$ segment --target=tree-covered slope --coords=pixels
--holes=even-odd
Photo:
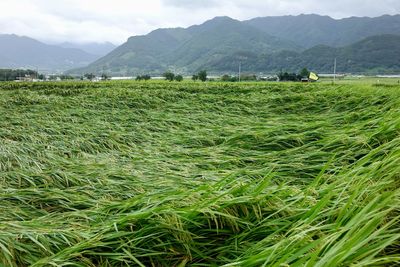
[[[400,16],[383,16],[376,18],[350,18],[339,20],[316,15],[301,15],[300,16],[266,17],[242,22],[226,17],[217,17],[202,24],[187,28],[165,29],[156,30],[145,36],[135,36],[109,54],[84,68],[72,70],[71,74],[79,74],[91,72],[99,74],[104,72],[114,75],[131,75],[146,74],[159,75],[168,70],[188,74],[204,69],[217,73],[237,71],[240,61],[243,65],[245,71],[252,72],[274,72],[283,69],[296,71],[300,68],[307,66],[321,72],[332,72],[333,58],[338,57],[338,70],[343,72],[374,73],[399,72],[399,56]]]
[[[395,34],[400,35],[400,15],[391,16],[387,15],[373,18],[365,17],[353,17],[336,20],[327,16],[311,15],[287,16],[267,17],[257,18],[243,22],[271,35],[286,39],[308,48],[322,44],[332,46],[343,46],[352,44],[370,36],[386,34]]]
[[[400,71],[400,36],[396,35],[380,35],[371,37],[351,45],[339,48],[322,45],[317,46],[300,53],[299,52],[285,51],[273,54],[260,55],[253,53],[238,53],[232,54],[214,62],[208,66],[209,70],[220,72],[233,72],[237,70],[237,62],[241,61],[243,70],[250,72],[258,71],[263,72],[276,72],[282,70],[293,71],[297,71],[301,68],[306,67],[318,72],[333,72],[333,61],[337,57],[337,69],[339,72],[362,73],[378,74],[379,73],[392,73]]]
[[[207,66],[211,60],[219,59],[230,53],[242,51],[256,51],[260,53],[271,53],[285,49],[300,49],[294,43],[281,40],[277,37],[271,36],[251,26],[246,25],[239,21],[226,17],[218,17],[201,25],[190,27],[186,29],[159,29],[145,36],[137,36],[129,38],[129,40],[106,56],[91,64],[86,68],[76,70],[71,72],[81,73],[84,72],[100,72],[105,71],[118,74],[147,72],[154,73],[160,73],[169,68],[184,71],[192,71],[198,69],[199,66]]]
[[[284,41],[279,38],[266,34],[259,30],[228,17],[218,17],[201,25],[189,30],[195,31],[193,37],[169,55],[169,63],[190,70],[196,70],[203,66],[206,67],[213,61],[223,57],[228,53],[234,53],[250,51],[257,53],[272,53],[286,49],[291,49],[296,50],[300,48],[293,43]]]

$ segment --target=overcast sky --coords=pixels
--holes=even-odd
[[[199,24],[214,17],[223,15],[242,20],[260,16],[294,15],[314,13],[339,18],[354,16],[378,16],[384,14],[400,14],[400,0],[262,0],[0,0],[0,33],[12,33],[32,37],[47,42],[62,42],[66,41],[83,43],[88,42],[104,42],[108,41],[117,44],[123,43],[128,37],[135,35],[146,34],[152,30],[163,27],[185,27],[195,24]]]

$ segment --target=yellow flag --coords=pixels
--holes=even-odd
[[[317,81],[319,78],[320,77],[316,76],[318,75],[312,72],[310,72],[309,79]]]

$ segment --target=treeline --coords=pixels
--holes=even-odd
[[[231,82],[248,81],[257,81],[258,79],[258,77],[256,75],[252,74],[246,74],[240,75],[240,79],[239,80],[239,76],[233,76],[225,74],[221,77],[221,81],[227,82]]]
[[[192,80],[195,81],[199,80],[204,82],[205,81],[212,81],[219,80],[225,82],[253,81],[300,81],[303,79],[308,79],[310,72],[307,68],[303,68],[299,73],[284,72],[282,71],[277,74],[273,76],[267,77],[259,77],[254,74],[241,74],[239,78],[239,76],[225,74],[218,79],[213,78],[209,79],[207,71],[203,70],[197,73],[192,76]],[[173,71],[168,71],[163,74],[164,79],[168,81],[175,81],[180,82],[184,80],[183,76],[179,74],[175,74]],[[148,75],[140,75],[136,77],[137,81],[145,80],[150,80],[152,76]]]
[[[30,69],[26,70],[0,69],[0,81],[14,81],[19,80],[23,81],[36,80],[47,80],[51,81],[62,80],[88,80],[92,81],[94,80],[98,81],[103,80],[103,81],[110,80],[110,76],[103,74],[99,77],[92,73],[87,73],[82,76],[62,75],[46,75],[40,74],[36,71]],[[275,75],[270,77],[259,77],[254,74],[242,74],[239,76],[225,74],[219,78],[208,78],[208,74],[205,69],[191,76],[193,81],[217,81],[219,80],[225,82],[254,81],[300,81],[304,78],[308,78],[310,73],[307,68],[303,68],[299,73],[284,72],[282,71]],[[176,74],[171,71],[168,71],[163,74],[164,79],[168,81],[175,81],[180,82],[184,80],[184,77],[180,74]],[[146,81],[152,79],[151,75],[146,74],[136,76],[135,80],[140,81]]]
[[[36,79],[42,79],[45,77],[41,74],[38,74],[38,72],[34,70],[26,69],[28,70],[17,69],[19,70],[11,69],[0,69],[0,81],[9,81],[22,80],[27,78]]]
[[[164,78],[169,81],[176,81],[180,82],[183,81],[183,76],[179,74],[177,75],[170,71],[168,71],[163,74],[163,76]],[[195,81],[199,80],[203,82],[207,81],[208,77],[207,71],[205,70],[203,70],[192,76],[192,80]]]
[[[142,80],[146,81],[151,79],[151,76],[149,75],[138,75],[136,78],[137,81],[141,81]]]
[[[226,74],[221,77],[220,80],[224,82],[229,82],[250,81],[300,81],[303,79],[308,79],[310,72],[307,68],[303,68],[299,73],[285,72],[281,71],[277,74],[275,76],[269,77],[258,77],[257,75],[253,74],[241,74],[239,78],[239,76],[234,76]]]
[[[279,81],[300,81],[303,79],[308,79],[310,72],[307,68],[303,68],[298,74],[294,73],[284,72],[282,71],[277,75],[279,79]]]

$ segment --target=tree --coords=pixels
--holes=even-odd
[[[306,68],[304,68],[300,71],[299,76],[301,76],[303,78],[308,78],[310,73],[308,69]]]
[[[301,76],[294,73],[282,72],[280,72],[277,76],[279,77],[279,81],[300,81],[302,77]]]
[[[175,79],[177,82],[181,82],[183,80],[183,76],[181,75],[177,75],[176,74]]]
[[[192,77],[192,79],[193,81],[197,81],[199,79],[198,75],[194,74]]]
[[[105,73],[104,72],[101,76],[101,79],[104,80],[108,80],[111,78]]]
[[[169,71],[166,72],[162,75],[164,76],[166,80],[171,81],[173,81],[175,77],[175,74]]]
[[[206,70],[203,70],[201,71],[197,74],[199,79],[200,80],[204,82],[207,80],[207,74]]]
[[[221,81],[226,82],[238,82],[238,80],[239,80],[237,76],[233,76],[225,74],[225,76],[224,74],[221,78],[220,77]],[[211,82],[211,79],[210,80]]]
[[[257,76],[253,74],[249,74],[247,75],[241,75],[241,81],[255,81],[257,80]]]
[[[151,79],[151,76],[146,74],[147,75],[138,75],[136,78],[137,81],[145,80],[146,81]]]
[[[89,80],[93,80],[96,76],[92,73],[87,73],[83,75],[85,76],[84,77]]]
[[[226,74],[221,77],[221,81],[227,82],[231,81],[231,76]]]
[[[28,70],[20,69],[0,69],[0,81],[6,81],[23,80],[26,78],[30,79],[39,78],[41,77],[37,71],[26,69]]]

